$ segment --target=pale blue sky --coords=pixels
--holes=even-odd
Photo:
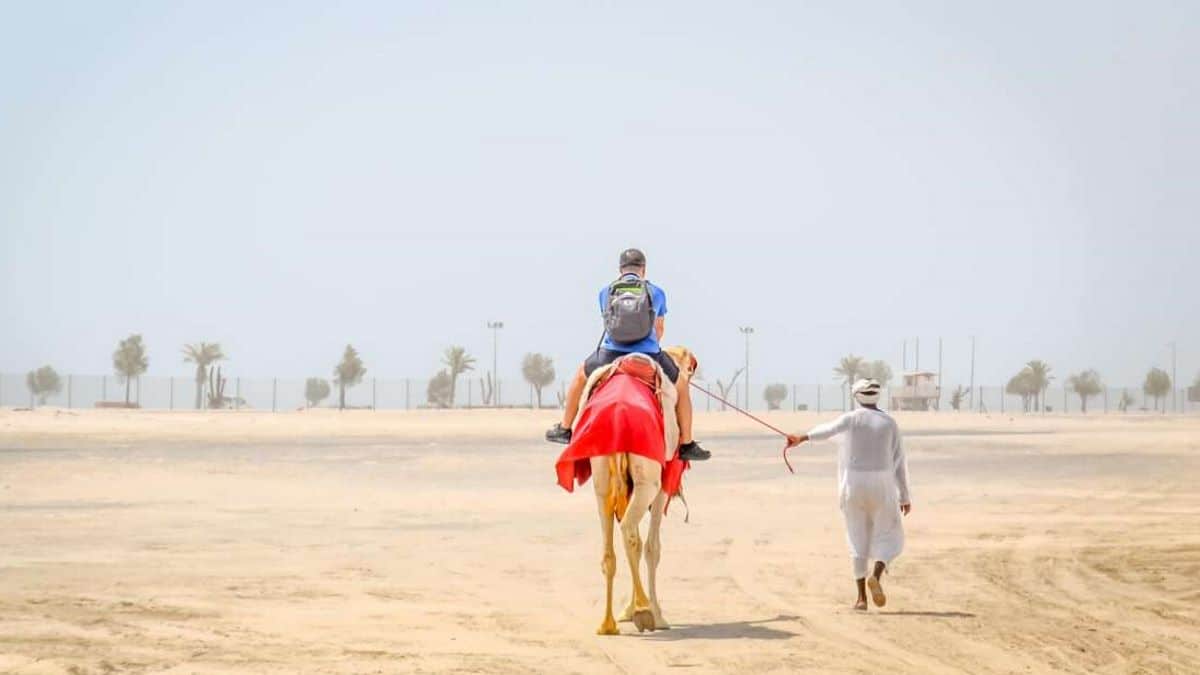
[[[48,362],[63,372],[108,372],[114,343],[132,331],[147,336],[153,374],[187,374],[178,352],[183,341],[220,341],[233,358],[228,367],[243,376],[327,374],[346,341],[356,344],[376,376],[428,377],[443,346],[458,342],[490,363],[489,319],[503,319],[501,370],[514,373],[521,352],[547,351],[565,371],[594,346],[599,328],[594,292],[612,276],[619,249],[640,245],[650,258],[650,276],[669,292],[668,341],[692,344],[714,378],[741,363],[740,324],[755,325],[756,378],[829,383],[836,358],[849,351],[898,363],[904,336],[922,336],[922,365],[934,364],[937,336],[945,337],[947,383],[966,381],[968,335],[979,335],[978,381],[1000,384],[1030,357],[1047,358],[1060,374],[1094,366],[1113,384],[1138,384],[1148,366],[1168,363],[1167,341],[1179,340],[1181,379],[1200,370],[1200,327],[1194,262],[1200,249],[1200,4],[1180,3],[676,3],[120,3],[6,3],[0,13],[0,371],[19,373]]]

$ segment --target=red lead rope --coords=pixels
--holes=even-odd
[[[786,439],[789,435],[778,428],[747,411],[742,409],[719,396],[690,381],[691,386],[705,394],[769,429],[782,436]],[[782,453],[783,459],[789,471],[793,474],[795,473],[788,458],[788,447],[786,441]]]

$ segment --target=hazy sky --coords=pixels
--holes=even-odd
[[[0,372],[23,372],[48,362],[63,372],[111,372],[110,351],[130,331],[146,335],[154,374],[188,374],[178,352],[184,341],[220,341],[240,376],[328,374],[346,341],[358,347],[375,376],[428,377],[445,345],[461,344],[490,364],[489,319],[502,319],[501,370],[513,374],[524,351],[546,351],[567,371],[594,346],[599,330],[595,292],[614,275],[618,250],[639,245],[669,297],[668,341],[693,345],[710,376],[727,376],[743,359],[739,325],[753,325],[756,379],[830,383],[834,361],[848,351],[899,364],[902,338],[922,336],[922,366],[935,364],[937,337],[944,337],[947,384],[966,381],[969,335],[978,335],[978,382],[1001,383],[1031,357],[1047,358],[1060,374],[1094,366],[1111,384],[1139,384],[1149,365],[1169,365],[1169,341],[1178,340],[1180,379],[1200,371],[1200,318],[1196,264],[1200,247],[1200,3],[1006,3],[389,3],[5,3],[0,6]]]

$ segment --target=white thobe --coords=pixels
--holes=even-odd
[[[811,440],[817,441],[840,435],[841,445],[838,464],[839,500],[846,521],[847,537],[856,578],[865,578],[870,560],[876,560],[888,564],[901,553],[905,541],[899,506],[910,502],[906,460],[898,427],[894,420],[882,410],[861,408],[842,415],[832,422],[815,427],[807,433]]]

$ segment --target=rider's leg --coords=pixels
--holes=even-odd
[[[577,371],[569,386],[565,397],[564,406],[564,411],[561,424],[564,428],[571,428],[577,415],[580,406],[580,402],[587,379],[582,365]]]
[[[676,415],[680,432],[680,443],[684,445],[693,442],[693,409],[690,394],[689,377],[681,372],[675,385],[677,390]]]
[[[612,362],[620,355],[606,350],[597,350],[585,360],[583,364],[577,371],[570,385],[565,398],[563,416],[559,423],[546,432],[546,440],[554,442],[568,444],[572,438],[572,427],[581,405],[581,401],[588,377],[595,369]]]
[[[691,373],[691,368],[679,368],[670,355],[661,351],[657,358],[667,377],[673,380],[677,392],[676,401],[676,416],[678,425],[680,429],[680,458],[691,461],[703,461],[710,457],[711,453],[699,446],[695,441],[693,435],[693,409],[689,386]]]

